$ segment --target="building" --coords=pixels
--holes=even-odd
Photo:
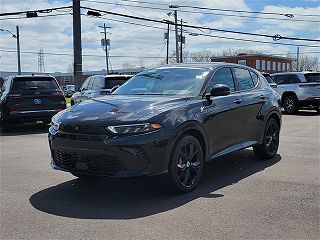
[[[291,71],[292,67],[292,63],[293,59],[291,58],[277,56],[261,54],[240,54],[235,56],[215,57],[211,58],[212,63],[213,62],[222,62],[235,63],[248,66],[256,69],[262,72],[271,73],[290,71]]]

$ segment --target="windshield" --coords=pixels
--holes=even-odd
[[[200,91],[207,76],[209,72],[209,69],[195,68],[158,68],[160,69],[155,69],[144,71],[135,76],[125,83],[114,92],[114,94],[121,95],[190,95],[195,96],[199,95]]]
[[[56,82],[53,78],[45,77],[18,77],[20,78],[15,78],[13,82],[12,90],[52,90],[59,89],[59,88]]]
[[[306,75],[305,73],[305,77],[307,81],[308,82],[320,82],[320,73],[307,73]]]

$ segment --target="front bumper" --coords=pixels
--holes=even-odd
[[[299,102],[299,106],[302,107],[319,107],[320,105],[320,97],[310,97],[305,100],[300,100]]]
[[[113,136],[106,132],[102,134],[85,134],[65,132],[60,131],[56,132],[50,127],[48,136],[51,155],[51,166],[55,169],[74,173],[121,178],[161,174],[167,171],[170,150],[170,133],[162,129],[153,132],[132,136]]]

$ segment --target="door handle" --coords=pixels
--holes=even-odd
[[[261,99],[263,100],[267,98],[263,95],[261,95],[260,98]]]
[[[235,102],[233,103],[239,104],[243,101],[241,99],[237,99],[233,101]]]

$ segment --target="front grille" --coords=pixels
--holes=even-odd
[[[106,175],[110,175],[125,171],[127,170],[124,165],[122,161],[120,161],[117,157],[112,155],[92,154],[80,153],[60,151],[56,150],[52,150],[53,158],[55,162],[58,166],[66,169],[70,171],[77,171],[75,172],[83,171],[89,173]]]
[[[103,133],[105,132],[103,128],[98,126],[81,125],[77,125],[61,124],[59,130],[63,131],[61,132],[72,133],[90,134],[98,134]]]
[[[94,141],[99,142],[103,141],[103,137],[99,135],[92,135],[82,134],[64,133],[57,133],[55,137],[61,139],[71,140],[84,141]]]

